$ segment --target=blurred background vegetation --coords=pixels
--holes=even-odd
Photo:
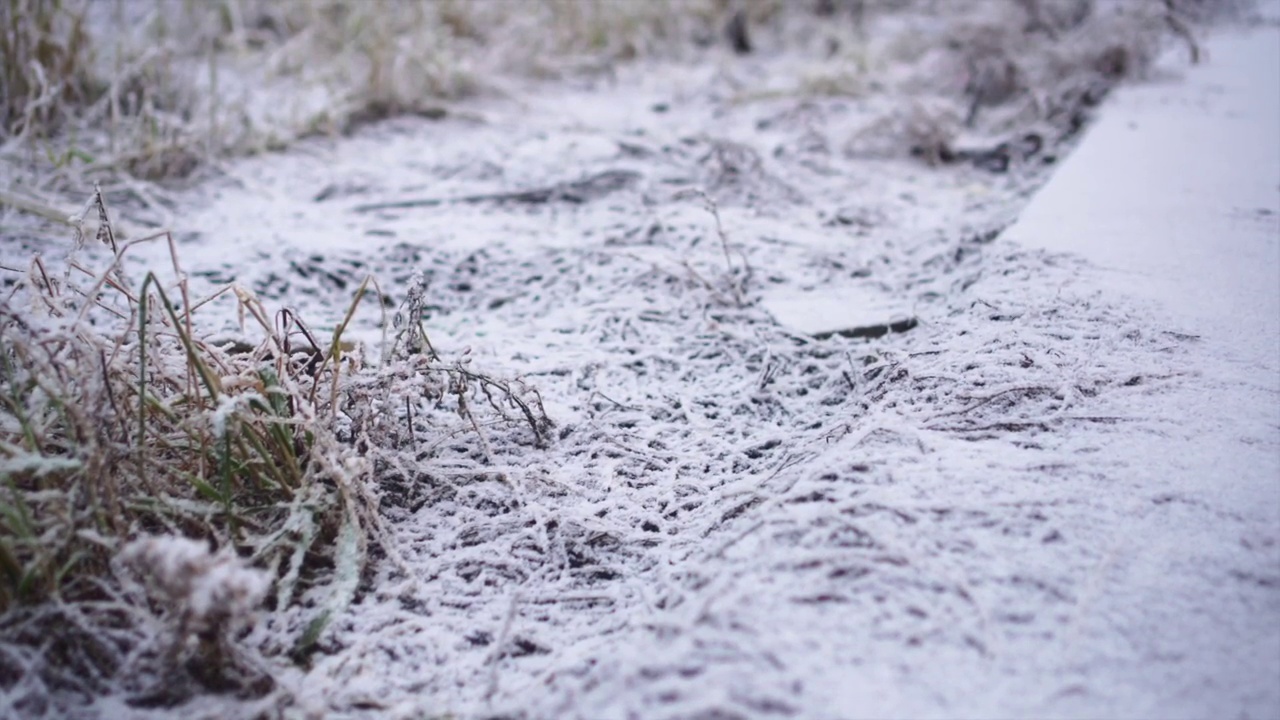
[[[867,73],[897,62],[909,64],[940,44],[969,55],[987,53],[989,44],[1020,62],[1009,41],[1020,37],[1051,46],[1087,25],[1090,35],[1116,35],[1132,57],[1121,58],[1122,72],[1140,71],[1156,35],[1167,35],[1206,15],[1244,4],[1245,0],[565,0],[0,0],[0,167],[27,190],[75,186],[83,192],[86,176],[120,171],[141,180],[180,181],[211,160],[224,156],[282,149],[304,136],[345,134],[364,123],[407,113],[437,118],[468,96],[508,94],[514,83],[615,72],[621,64],[648,59],[693,60],[715,46],[745,53],[756,47],[800,50],[831,60],[828,72],[807,82],[816,95],[865,91]],[[911,18],[911,32],[885,32],[874,24],[885,17]],[[973,30],[944,37],[932,32],[941,26]],[[956,75],[973,71],[971,58],[960,58]],[[1098,30],[1100,16],[1128,17]],[[1014,31],[992,38],[992,24]],[[990,87],[970,90],[993,97]]]
[[[443,103],[483,92],[500,92],[505,77],[551,78],[570,73],[605,72],[617,63],[641,57],[670,56],[713,42],[727,16],[740,11],[763,23],[782,10],[782,0],[750,0],[732,5],[724,0],[222,0],[2,0],[0,10],[0,139],[10,153],[17,147],[39,147],[52,166],[113,164],[146,179],[181,178],[191,173],[202,159],[228,152],[252,152],[281,148],[307,134],[347,132],[361,123],[401,114],[439,114]]]

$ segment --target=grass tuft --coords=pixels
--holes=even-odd
[[[372,458],[414,453],[429,439],[473,432],[483,458],[493,457],[490,433],[524,425],[526,444],[545,445],[550,425],[535,390],[473,370],[465,359],[446,363],[431,346],[422,323],[422,289],[405,304],[396,341],[381,364],[366,367],[361,349],[343,336],[373,283],[366,279],[333,333],[323,337],[288,309],[271,314],[249,291],[231,286],[211,298],[191,298],[175,253],[173,281],[151,271],[135,286],[126,277],[123,263],[131,247],[165,236],[118,243],[100,192],[93,199],[101,223],[97,238],[112,250],[106,267],[92,272],[73,257],[59,274],[37,256],[0,305],[0,641],[27,648],[35,659],[23,670],[45,679],[78,672],[107,684],[136,670],[121,658],[163,657],[156,671],[168,688],[263,690],[263,671],[251,672],[234,640],[262,599],[271,610],[285,612],[305,600],[319,609],[295,617],[293,659],[304,663],[331,620],[348,607],[371,569],[372,546],[393,560],[396,552],[382,530]],[[116,608],[100,620],[82,622],[79,630],[113,650],[55,657],[29,631],[31,624],[56,624],[87,607]],[[235,302],[253,341],[216,342],[200,329],[196,309],[219,299]],[[143,627],[135,611],[119,615],[139,597],[165,628],[151,655],[139,650],[148,634],[121,641],[117,626]],[[183,698],[138,687],[138,702],[168,704]]]

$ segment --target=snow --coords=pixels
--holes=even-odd
[[[255,392],[246,392],[239,395],[219,395],[218,404],[210,419],[215,436],[221,438],[226,435],[228,428],[228,421],[233,420],[237,412],[255,402],[266,405],[266,398]]]
[[[979,173],[926,177],[890,162],[836,178],[808,175],[765,154],[738,160],[743,179],[717,186],[715,165],[694,173],[714,192],[729,242],[766,286],[759,306],[735,310],[724,290],[732,275],[702,204],[663,199],[657,183],[676,182],[691,159],[720,157],[716,140],[656,167],[638,163],[652,215],[638,220],[607,203],[574,213],[455,210],[417,220],[410,211],[381,218],[388,227],[421,227],[430,237],[437,287],[465,283],[480,299],[442,310],[432,324],[436,346],[468,346],[494,367],[516,367],[541,388],[566,435],[548,457],[515,456],[499,468],[514,486],[454,476],[397,523],[409,563],[428,578],[389,612],[390,599],[366,598],[350,622],[351,654],[414,658],[389,665],[381,698],[424,697],[463,716],[638,717],[1274,716],[1280,709],[1275,487],[1277,448],[1273,375],[1265,366],[1234,373],[1177,311],[1127,300],[1087,246],[1040,248],[1054,236],[1077,242],[1114,213],[1148,212],[1150,197],[1037,221],[1035,208],[994,244],[978,240],[1010,212],[992,197],[1010,192]],[[487,155],[519,177],[553,157],[586,172],[618,160],[592,136],[638,116],[561,119],[551,108],[588,106],[552,97],[511,123],[489,118],[508,138]],[[795,333],[821,332],[846,322],[838,308],[788,314],[787,299],[912,308],[922,326],[882,342],[797,343]],[[1050,204],[1063,177],[1119,178],[1148,166],[1149,158],[1091,150],[1117,123],[1126,128],[1134,89],[1125,91],[1041,195]],[[1225,38],[1208,46],[1223,61],[1154,90],[1196,97],[1206,72],[1236,76],[1230,53],[1252,51],[1245,41]],[[852,196],[880,231],[857,242],[821,223]],[[784,145],[817,126],[831,137],[857,126],[832,102],[777,139]],[[347,658],[341,653],[305,686],[344,708]],[[1232,215],[1209,208],[1191,211],[1215,225],[1182,241],[1189,244],[1241,230]],[[763,110],[716,118],[733,142],[769,147],[741,127]],[[1216,147],[1203,143],[1147,148],[1168,157]],[[821,212],[799,209],[781,189],[788,186]],[[643,109],[651,101],[624,83],[630,105]],[[491,297],[515,298],[497,311],[478,312]],[[1135,236],[1159,238],[1162,228],[1152,219]],[[940,238],[915,229],[972,227]],[[572,141],[542,124],[568,122]],[[1251,96],[1265,108],[1274,84]],[[848,301],[854,291],[891,298]]]
[[[24,473],[30,473],[36,477],[52,474],[72,472],[79,470],[84,464],[79,460],[70,458],[47,457],[16,449],[12,450],[5,448],[14,454],[10,457],[0,459],[0,471],[6,475]]]
[[[862,152],[889,107],[913,101],[901,77],[887,97],[805,97],[785,91],[807,64],[785,54],[672,66],[639,63],[594,86],[549,85],[475,103],[441,121],[393,120],[343,140],[306,142],[293,152],[229,163],[225,180],[176,193],[183,267],[208,290],[234,277],[274,304],[290,304],[319,332],[339,321],[364,273],[374,273],[394,302],[421,290],[432,344],[445,357],[537,387],[556,426],[552,446],[538,449],[519,428],[486,427],[487,462],[466,426],[420,427],[414,463],[382,469],[376,488],[400,563],[389,564],[326,629],[312,667],[278,669],[282,684],[311,715],[607,718],[1086,717],[1280,717],[1280,380],[1277,103],[1280,29],[1275,24],[1210,37],[1207,64],[1189,69],[1170,55],[1155,82],[1120,89],[1061,167],[1031,161],[1003,175]],[[525,203],[512,197],[613,171],[639,173],[636,184],[583,202]],[[284,612],[255,625],[246,643],[286,648],[310,614]],[[160,570],[210,562],[206,548],[155,545]],[[908,318],[915,327],[871,339],[827,333]],[[375,346],[382,313],[367,304],[353,324]],[[371,203],[481,197],[488,199],[361,211]],[[163,248],[140,247],[131,262],[164,266]]]
[[[270,577],[263,571],[249,567],[232,552],[212,553],[206,543],[181,537],[167,536],[148,536],[131,542],[121,550],[120,558],[135,568],[171,607],[178,609],[183,615],[182,626],[189,632],[210,624],[219,626],[229,622],[232,632],[250,619],[270,586]]]

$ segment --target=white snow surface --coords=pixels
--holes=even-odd
[[[466,432],[440,439],[423,431],[418,464],[383,471],[377,488],[403,567],[390,562],[325,634],[313,667],[281,669],[303,715],[340,717],[703,718],[1002,717],[1280,718],[1280,259],[1280,146],[1276,132],[1280,30],[1274,25],[1213,36],[1203,67],[1169,62],[1163,81],[1120,89],[1062,167],[1036,163],[1002,176],[967,167],[930,168],[906,158],[868,158],[848,148],[887,108],[880,101],[761,93],[744,99],[742,87],[776,87],[799,72],[786,58],[751,56],[698,66],[630,67],[602,86],[553,85],[476,105],[441,121],[395,120],[342,139],[228,165],[226,180],[179,194],[182,267],[210,287],[235,278],[320,325],[337,323],[366,271],[397,301],[415,277],[427,279],[431,341],[448,358],[469,350],[475,367],[537,386],[556,425],[553,445],[536,449],[517,428],[489,430],[494,462],[486,466]],[[839,302],[791,322],[770,312],[770,297],[874,298],[888,314],[909,313],[919,325],[875,339],[805,335],[844,323]],[[608,172],[637,173],[620,188],[579,203],[482,199],[406,208],[362,209],[377,202],[501,194]],[[276,648],[292,640],[308,616],[282,613],[257,624],[246,641]],[[379,313],[362,308],[359,332],[375,343]],[[161,247],[135,258],[163,267]],[[725,238],[701,195],[713,197]],[[117,698],[98,709],[124,712]]]

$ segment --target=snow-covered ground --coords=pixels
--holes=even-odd
[[[362,276],[373,272],[394,301],[425,282],[431,341],[444,356],[536,386],[556,427],[554,444],[538,449],[517,429],[491,428],[486,459],[469,436],[422,435],[418,464],[384,471],[378,491],[398,555],[326,635],[312,667],[279,670],[301,716],[603,718],[1098,717],[1280,717],[1280,143],[1280,27],[1274,24],[1209,37],[1203,66],[1166,56],[1154,81],[1117,90],[1076,148],[1055,124],[1036,126],[1044,147],[1001,174],[965,163],[935,168],[876,149],[900,138],[884,119],[903,95],[816,96],[796,85],[814,69],[792,55],[726,56],[713,64],[623,67],[608,83],[558,84],[475,103],[440,120],[394,119],[347,138],[227,165],[227,179],[174,194],[182,267],[210,287],[234,279],[322,326],[338,322]],[[279,651],[300,618],[281,612],[255,627],[248,644]],[[374,344],[381,314],[364,306],[357,331]],[[140,250],[137,262],[168,263],[160,247]],[[109,716],[133,713],[113,698],[94,709]],[[226,712],[212,697],[183,713]]]

